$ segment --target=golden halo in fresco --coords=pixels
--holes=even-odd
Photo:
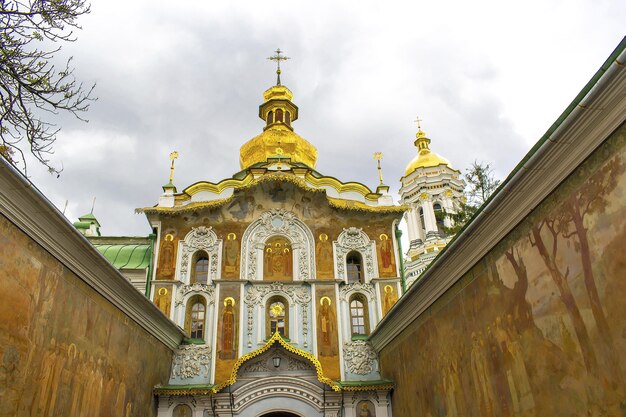
[[[232,297],[226,297],[224,300],[224,306],[227,306],[227,302],[230,301],[231,301],[231,305],[234,306],[235,306],[236,302],[235,301]]]
[[[320,305],[324,305],[324,301],[326,300],[328,305],[330,306],[332,303],[331,299],[327,296],[325,296],[320,299]]]

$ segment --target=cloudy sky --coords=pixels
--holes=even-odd
[[[423,119],[422,126],[432,140],[431,149],[452,161],[454,167],[464,170],[474,159],[492,163],[498,178],[504,178],[578,93],[625,35],[626,1],[581,0],[506,2],[431,1],[201,2],[180,2],[106,0],[92,3],[92,13],[82,19],[78,42],[64,47],[61,57],[74,56],[77,76],[87,84],[95,82],[97,99],[88,114],[88,125],[63,115],[56,120],[64,127],[59,136],[53,161],[65,168],[60,177],[50,176],[43,167],[29,163],[30,180],[61,210],[68,200],[66,215],[72,220],[89,211],[96,196],[95,212],[106,235],[144,235],[150,232],[144,215],[134,214],[134,208],[154,205],[169,174],[169,152],[180,152],[174,181],[180,190],[201,179],[216,182],[239,171],[239,146],[263,130],[258,111],[263,91],[275,82],[275,65],[266,59],[279,46],[292,59],[283,65],[282,82],[292,90],[301,115],[293,128],[319,148],[317,169],[322,173],[375,186],[378,180],[372,153],[382,150],[384,179],[395,194],[405,167],[417,151],[413,146],[416,114]]]

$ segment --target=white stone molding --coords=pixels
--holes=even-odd
[[[215,291],[212,285],[197,283],[197,282],[192,284],[185,284],[180,287],[177,291],[175,301],[175,306],[183,305],[188,298],[196,294],[201,294],[206,300],[207,306],[214,304],[215,298]]]
[[[221,268],[222,240],[218,239],[212,227],[200,226],[191,230],[179,243],[176,272],[178,280],[186,283],[190,283],[193,254],[200,250],[206,252],[209,257],[209,267],[208,282],[221,278]]]
[[[211,347],[208,345],[181,345],[175,351],[173,360],[171,377],[173,378],[188,379],[199,376],[203,378],[208,378],[210,373],[211,351]]]
[[[260,218],[249,226],[242,236],[241,279],[259,281],[263,280],[263,261],[265,244],[270,237],[279,236],[284,237],[290,241],[292,247],[293,265],[293,281],[300,281],[307,280],[315,277],[314,253],[315,245],[315,240],[309,228],[292,212],[282,209],[272,209],[261,214]]]
[[[352,374],[361,375],[366,375],[378,370],[378,366],[377,355],[374,349],[370,343],[364,340],[355,340],[344,343],[343,352],[344,360],[347,368]]]
[[[367,284],[372,278],[378,277],[378,265],[376,253],[376,245],[361,228],[349,227],[340,234],[337,240],[333,242],[335,258],[335,276],[339,279],[347,281],[346,268],[347,270],[346,260],[347,254],[352,251],[356,251],[361,254],[363,261],[363,267],[364,279]]]
[[[307,338],[309,329],[308,310],[311,299],[311,292],[308,287],[288,285],[280,282],[275,282],[267,284],[254,284],[247,288],[244,301],[247,306],[247,315],[248,313],[247,325],[248,347],[252,348],[252,338],[254,319],[254,306],[264,306],[269,297],[276,295],[285,297],[289,303],[290,307],[300,305],[302,313],[302,325],[301,329],[303,337],[303,348],[308,348]]]
[[[370,283],[366,283],[354,282],[340,287],[339,298],[342,301],[348,301],[351,295],[355,293],[360,293],[366,295],[368,302],[373,302],[376,298],[376,293],[374,285]]]

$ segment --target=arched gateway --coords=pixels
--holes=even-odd
[[[295,417],[310,416],[336,415],[341,405],[341,395],[335,382],[323,376],[319,363],[312,355],[294,348],[283,339],[279,333],[275,333],[263,348],[241,358],[235,366],[230,380],[216,387],[215,402],[213,406],[216,414],[232,411],[233,415],[254,417],[279,416]]]

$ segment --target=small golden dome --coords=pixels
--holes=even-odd
[[[418,154],[407,166],[405,172],[405,177],[409,175],[417,169],[422,168],[435,167],[441,165],[445,165],[450,166],[450,162],[446,159],[435,153],[429,150],[430,139],[426,137],[426,133],[419,127],[414,144],[418,149]]]

